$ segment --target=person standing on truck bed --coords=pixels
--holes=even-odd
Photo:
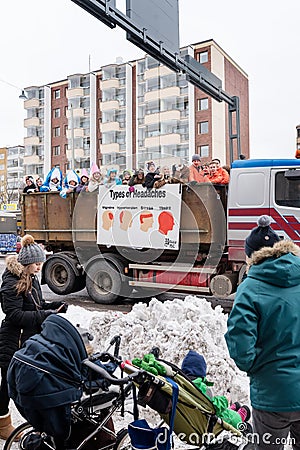
[[[148,189],[152,189],[154,186],[155,181],[156,181],[161,178],[161,175],[156,167],[155,163],[151,160],[146,163],[146,167],[147,173],[144,180],[143,187],[145,187]]]
[[[212,160],[209,164],[209,173],[208,178],[211,183],[216,184],[228,184],[229,182],[229,178],[230,178],[229,174],[224,168],[220,166],[220,163],[215,162],[221,160]]]
[[[116,185],[120,185],[122,184],[122,180],[119,178],[117,169],[115,168],[112,168],[108,169],[106,177],[104,179],[103,184],[108,188],[112,187]]]
[[[23,193],[27,193],[29,194],[35,192],[36,192],[37,188],[34,182],[34,180],[32,176],[27,176],[25,179],[26,186],[24,187],[23,192]]]
[[[9,364],[15,351],[19,349],[28,338],[41,331],[41,323],[51,314],[66,312],[68,305],[60,301],[46,303],[42,297],[42,292],[38,279],[36,275],[40,272],[42,265],[45,260],[45,254],[41,247],[36,243],[31,235],[25,235],[21,241],[21,249],[18,256],[14,255],[9,256],[6,260],[6,268],[2,276],[2,282],[0,291],[1,295],[1,307],[5,316],[0,328],[0,361],[1,375],[0,398],[0,438],[6,440],[14,429],[12,425],[9,410],[9,398],[7,382],[7,372]]]
[[[53,167],[50,171],[47,175],[47,176],[44,183],[43,184],[40,189],[40,192],[59,191],[63,190],[62,189],[62,174],[61,170],[57,167]]]
[[[97,190],[99,187],[99,186],[103,184],[103,178],[100,170],[96,163],[93,163],[91,167],[91,176],[89,180],[88,186],[86,190],[89,192],[93,192]]]
[[[135,171],[135,172],[130,179],[128,183],[129,186],[133,186],[139,184],[143,184],[145,179],[144,170],[141,168]]]
[[[87,189],[89,181],[89,176],[87,170],[84,168],[83,167],[81,174],[80,181],[78,185],[75,190],[75,192],[79,193],[83,191],[87,191]]]
[[[190,167],[189,168],[189,182],[194,182],[198,183],[207,182],[209,181],[208,177],[204,173],[201,166],[201,160],[199,155],[195,153],[192,157],[192,163]]]

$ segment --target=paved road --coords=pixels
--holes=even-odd
[[[89,310],[105,311],[106,310],[115,310],[123,312],[129,312],[134,304],[137,302],[149,302],[151,298],[147,297],[139,298],[141,297],[124,299],[111,305],[106,305],[96,304],[88,295],[86,289],[79,292],[63,296],[55,294],[49,289],[47,285],[42,285],[43,294],[46,301],[52,301],[56,300],[65,301],[70,304],[81,306]],[[210,297],[206,296],[207,300],[211,301],[213,307],[220,304],[223,308],[224,312],[228,313],[231,309],[234,296],[230,296],[230,298],[224,299],[219,299],[215,297]],[[161,301],[171,300],[174,298],[179,298],[183,299],[189,294],[185,293],[165,293],[159,297]],[[0,259],[0,276],[5,268],[5,258],[1,254]]]

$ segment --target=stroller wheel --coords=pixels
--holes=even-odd
[[[117,434],[116,438],[116,442],[114,443],[113,450],[131,450],[131,441],[127,429],[121,429]]]
[[[32,426],[27,422],[25,422],[17,427],[10,435],[6,441],[4,445],[3,450],[21,450],[25,449],[24,445],[24,439],[34,431]],[[16,442],[15,440],[16,438],[19,434],[21,435],[20,439]]]

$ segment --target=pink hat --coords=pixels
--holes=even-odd
[[[96,163],[92,163],[91,170],[91,174],[94,175],[94,173],[98,172],[101,173],[101,172]]]
[[[81,172],[81,179],[84,175],[84,177],[89,178],[89,176],[87,171],[84,167]]]

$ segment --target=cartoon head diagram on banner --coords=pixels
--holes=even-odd
[[[181,207],[181,190],[179,184],[169,185],[159,190],[150,189],[146,189],[141,186],[135,186],[135,191],[129,190],[128,186],[124,185],[116,186],[112,189],[108,189],[102,186],[99,187],[97,239],[98,244],[107,245],[128,246],[144,248],[171,249],[175,250],[179,248],[179,230]]]

